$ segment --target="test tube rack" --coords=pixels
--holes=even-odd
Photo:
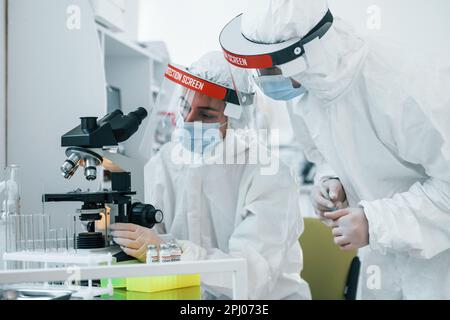
[[[103,253],[81,252],[80,250],[71,252],[22,252],[4,253],[3,257],[4,265],[4,270],[8,270],[8,262],[37,263],[43,264],[43,268],[49,270],[55,267],[62,267],[67,268],[68,274],[68,279],[63,286],[56,286],[60,288],[68,289],[73,291],[73,297],[89,300],[101,295],[113,296],[113,286],[111,278],[107,278],[107,285],[103,288],[93,286],[93,279],[88,279],[88,286],[75,285],[71,282],[79,280],[77,276],[77,271],[79,267],[107,266],[111,266],[113,262],[113,257],[111,253]],[[45,283],[46,288],[50,287],[50,283]]]

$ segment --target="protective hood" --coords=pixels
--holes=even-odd
[[[287,41],[298,37],[302,38],[320,21],[328,10],[327,0],[253,0],[248,2],[248,7],[242,18],[241,28],[244,36],[251,41],[258,43],[271,44]]]
[[[305,71],[291,77],[299,82],[313,95],[325,104],[329,104],[338,99],[349,89],[353,82],[360,73],[368,52],[366,41],[361,37],[349,26],[340,19],[335,17],[334,24],[322,39],[316,39],[305,47],[307,67]]]

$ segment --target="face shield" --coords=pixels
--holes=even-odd
[[[305,71],[308,67],[308,60],[305,54],[306,50],[314,44],[315,40],[322,38],[332,26],[333,20],[333,16],[329,10],[321,21],[303,38],[296,38],[283,42],[272,44],[258,43],[248,40],[242,33],[241,29],[242,19],[242,15],[238,16],[225,26],[220,35],[220,42],[226,59],[230,65],[230,69],[234,79],[243,78],[237,74],[246,73],[244,84],[254,91],[257,85],[263,93],[275,100],[282,101],[287,101],[299,96],[306,92],[306,89],[298,82],[293,77]]]
[[[254,95],[242,92],[237,93],[234,89],[206,80],[191,73],[185,67],[169,65],[156,103],[151,113],[144,139],[140,147],[140,152],[144,157],[149,158],[157,152],[165,144],[176,139],[180,142],[186,143],[186,132],[188,132],[192,145],[191,151],[198,152],[194,146],[194,144],[200,148],[200,153],[204,152],[204,146],[217,144],[226,134],[227,128],[244,129],[252,126],[251,107]]]

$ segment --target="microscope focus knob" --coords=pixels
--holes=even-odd
[[[130,222],[134,224],[149,228],[152,228],[156,224],[162,223],[164,217],[162,211],[157,209],[153,206],[148,204],[138,203],[134,203],[131,209],[131,213]]]

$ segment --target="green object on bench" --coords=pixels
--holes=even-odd
[[[194,274],[192,275],[175,275],[157,276],[153,276],[134,278],[122,278],[112,279],[112,284],[114,289],[125,289],[130,292],[153,293],[192,287],[199,287],[201,284],[200,274]],[[141,263],[137,260],[131,260],[124,262],[114,263],[114,265],[139,264]],[[108,279],[101,279],[101,286],[105,288],[108,284]]]
[[[303,265],[302,278],[309,283],[313,300],[341,300],[348,299],[350,300],[355,298],[357,282],[356,280],[359,272],[359,261],[356,255],[357,251],[346,252],[342,251],[335,243],[331,232],[331,228],[326,226],[317,218],[304,218],[305,230],[300,239],[303,252]]]
[[[117,279],[112,279],[112,282],[113,288],[117,289],[118,288],[126,288],[127,286],[127,279],[125,278],[115,278]],[[115,265],[122,265],[133,264],[137,264],[141,263],[137,260],[131,260],[122,262],[116,263],[113,264]],[[101,287],[105,288],[108,284],[108,279],[101,279]]]
[[[194,287],[182,288],[178,289],[149,293],[128,291],[124,289],[115,289],[113,299],[116,300],[201,300],[201,288],[199,285]]]

